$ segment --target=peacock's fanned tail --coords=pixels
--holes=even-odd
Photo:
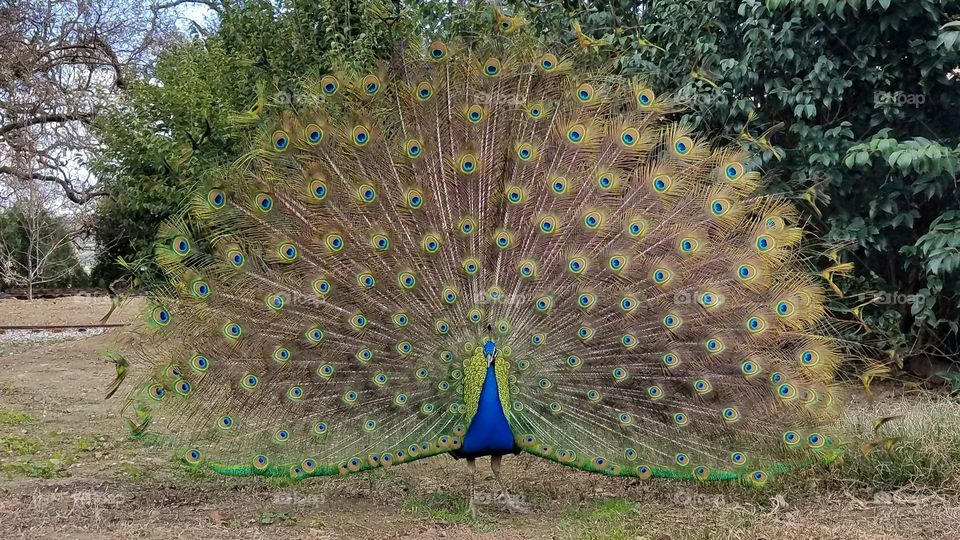
[[[506,417],[522,450],[581,469],[617,475],[765,481],[768,475],[836,456],[840,444],[828,430],[843,400],[832,380],[842,356],[830,334],[822,285],[808,274],[796,209],[783,199],[758,194],[761,178],[749,154],[696,137],[687,127],[662,121],[670,102],[642,84],[605,72],[582,72],[575,59],[540,50],[522,31],[508,30],[469,43],[416,45],[369,73],[334,72],[313,83],[315,107],[283,111],[262,122],[243,158],[197,192],[183,216],[166,224],[154,255],[169,281],[154,290],[139,349],[127,353],[131,369],[144,377],[132,394],[137,428],[170,434],[185,461],[230,474],[314,476],[387,466],[457,449],[474,411],[485,364],[475,360],[476,349],[491,339],[506,362],[497,362]]]

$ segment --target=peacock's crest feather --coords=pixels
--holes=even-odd
[[[366,470],[457,450],[475,414],[488,364],[483,343],[496,342],[494,366],[501,406],[520,449],[571,466],[612,475],[741,480],[755,485],[795,466],[835,458],[840,446],[829,428],[844,399],[833,380],[844,355],[830,335],[824,288],[808,272],[798,213],[789,202],[757,193],[762,180],[749,154],[699,138],[688,126],[664,121],[674,105],[643,82],[577,68],[576,57],[532,46],[520,19],[495,11],[496,32],[467,43],[424,43],[363,74],[340,68],[307,85],[319,106],[267,115],[251,133],[248,152],[195,193],[183,215],[163,226],[154,255],[168,282],[153,289],[143,328],[144,345],[122,358],[142,379],[133,394],[136,433],[155,428],[173,434],[185,462],[228,473],[304,477]]]

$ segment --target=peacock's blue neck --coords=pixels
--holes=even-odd
[[[489,455],[500,455],[514,452],[516,448],[513,433],[509,426],[499,398],[498,386],[492,361],[487,369],[480,395],[477,412],[471,421],[461,447],[455,454],[458,457],[465,457],[470,458]],[[487,341],[484,346],[485,356],[492,356],[495,350],[495,346],[492,341]]]

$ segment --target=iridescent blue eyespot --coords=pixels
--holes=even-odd
[[[286,132],[278,130],[273,133],[272,137],[274,148],[278,151],[282,151],[286,149],[289,143],[289,138]]]
[[[189,394],[192,388],[190,384],[186,381],[181,380],[175,385],[175,389],[177,393],[184,396]]]
[[[679,365],[680,361],[679,357],[673,353],[667,353],[663,355],[662,360],[665,366],[669,368],[675,367],[675,366]]]
[[[653,184],[655,190],[659,192],[664,192],[668,189],[670,185],[668,177],[659,176],[654,179]]]
[[[793,315],[795,311],[795,307],[793,303],[789,301],[782,301],[777,304],[776,308],[778,316],[784,317],[788,317]]]
[[[322,330],[318,328],[312,328],[305,333],[306,338],[313,344],[317,344],[321,342],[324,338],[324,334]]]
[[[576,95],[578,100],[582,102],[586,102],[590,101],[594,93],[594,89],[592,85],[588,83],[583,83],[578,87]]]
[[[213,189],[208,193],[207,200],[211,207],[218,209],[223,207],[226,201],[225,196],[222,190],[217,189]]]
[[[152,398],[158,400],[162,398],[166,395],[166,391],[163,387],[158,385],[153,385],[155,386],[150,387],[148,391],[148,395]]]
[[[374,287],[376,283],[374,276],[368,272],[364,272],[357,276],[357,282],[362,288],[367,289]]]
[[[277,362],[282,363],[286,361],[290,358],[291,354],[288,348],[283,347],[279,347],[275,349],[273,357]]]
[[[669,314],[664,316],[662,320],[664,326],[668,329],[673,329],[679,327],[681,323],[681,320],[679,316],[673,314]]]
[[[331,75],[327,75],[322,78],[320,82],[324,93],[328,95],[332,95],[337,91],[339,84],[337,78]]]
[[[711,205],[711,209],[712,213],[716,216],[723,216],[729,211],[729,205],[724,199],[718,199],[713,201]]]
[[[176,253],[182,256],[188,254],[190,250],[190,243],[186,238],[182,237],[177,237],[173,240],[172,244]]]
[[[742,164],[738,162],[728,164],[725,168],[725,173],[727,178],[731,180],[736,180],[740,178],[744,173],[744,168]]]
[[[196,371],[204,372],[208,368],[209,364],[209,360],[204,356],[200,355],[196,355],[191,358],[190,364],[192,368]]]
[[[557,59],[555,55],[548,53],[541,57],[539,64],[542,70],[547,72],[552,71],[555,67],[557,63]]]
[[[796,388],[792,385],[788,383],[782,383],[777,388],[777,392],[780,397],[785,400],[791,400],[797,396],[797,392]]]
[[[441,60],[446,57],[448,51],[447,47],[444,43],[439,41],[435,41],[429,46],[428,51],[431,58],[435,61]]]
[[[813,433],[808,436],[807,441],[810,447],[815,448],[819,448],[825,445],[825,438],[817,433]]]
[[[380,81],[378,76],[370,74],[364,77],[361,82],[361,85],[367,95],[375,95],[380,89]]]
[[[165,326],[170,323],[171,318],[169,312],[165,308],[161,307],[157,307],[153,312],[152,320],[157,324],[161,326]]]
[[[489,77],[493,77],[497,76],[500,72],[501,64],[499,60],[495,58],[488,58],[484,65],[484,73]]]

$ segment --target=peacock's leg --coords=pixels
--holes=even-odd
[[[512,499],[502,479],[500,472],[502,459],[502,455],[493,455],[491,458],[491,469],[500,488],[505,501],[505,505],[507,509],[513,512],[525,512],[524,508]]]
[[[468,458],[467,461],[468,468],[470,472],[469,493],[469,511],[472,518],[476,518],[477,512],[475,497],[475,486],[476,462],[474,458]]]

